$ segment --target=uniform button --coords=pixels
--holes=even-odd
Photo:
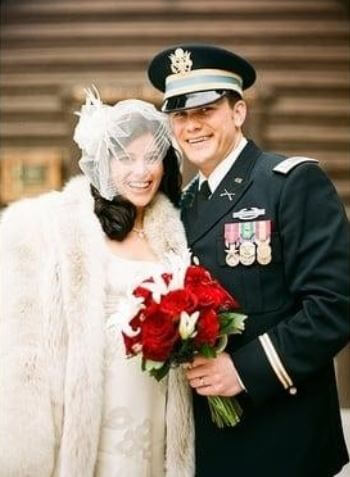
[[[290,387],[288,391],[290,395],[296,395],[297,393],[297,388],[293,386],[291,387]]]

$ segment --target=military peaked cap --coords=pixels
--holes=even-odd
[[[227,91],[234,91],[242,97],[242,92],[253,84],[256,78],[256,72],[252,65],[245,59],[225,49],[213,45],[197,44],[184,44],[165,49],[155,56],[151,61],[148,68],[148,75],[153,86],[164,93],[163,111],[168,112],[199,107],[217,101]]]

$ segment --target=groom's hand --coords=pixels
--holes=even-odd
[[[238,375],[231,357],[226,353],[224,352],[219,354],[216,358],[212,358],[208,359],[200,356],[197,356],[192,363],[188,366],[186,374],[189,381],[190,386],[195,389],[198,394],[205,396],[226,396],[230,397],[238,394],[243,391]]]

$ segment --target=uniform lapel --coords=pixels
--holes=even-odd
[[[191,223],[196,220],[197,202],[197,195],[199,179],[196,177],[189,187],[184,193],[181,203],[181,218],[183,222],[185,229],[187,235]]]
[[[190,246],[204,235],[225,215],[232,209],[252,183],[250,176],[252,169],[262,152],[251,140],[247,145],[242,152],[228,173],[224,178],[215,191],[204,210],[196,218],[196,199],[192,204],[184,213],[183,215],[188,241]]]

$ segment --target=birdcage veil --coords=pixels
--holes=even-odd
[[[121,101],[113,106],[107,105],[102,102],[98,90],[94,87],[86,90],[86,102],[78,113],[79,119],[74,134],[74,140],[82,151],[82,155],[79,164],[80,168],[103,197],[110,200],[119,193],[116,183],[111,170],[111,164],[113,160],[119,160],[128,155],[127,146],[136,138],[147,135],[148,140],[145,144],[144,156],[149,163],[163,160],[171,143],[170,136],[170,130],[167,116],[156,109],[152,104],[139,100],[133,99]]]

